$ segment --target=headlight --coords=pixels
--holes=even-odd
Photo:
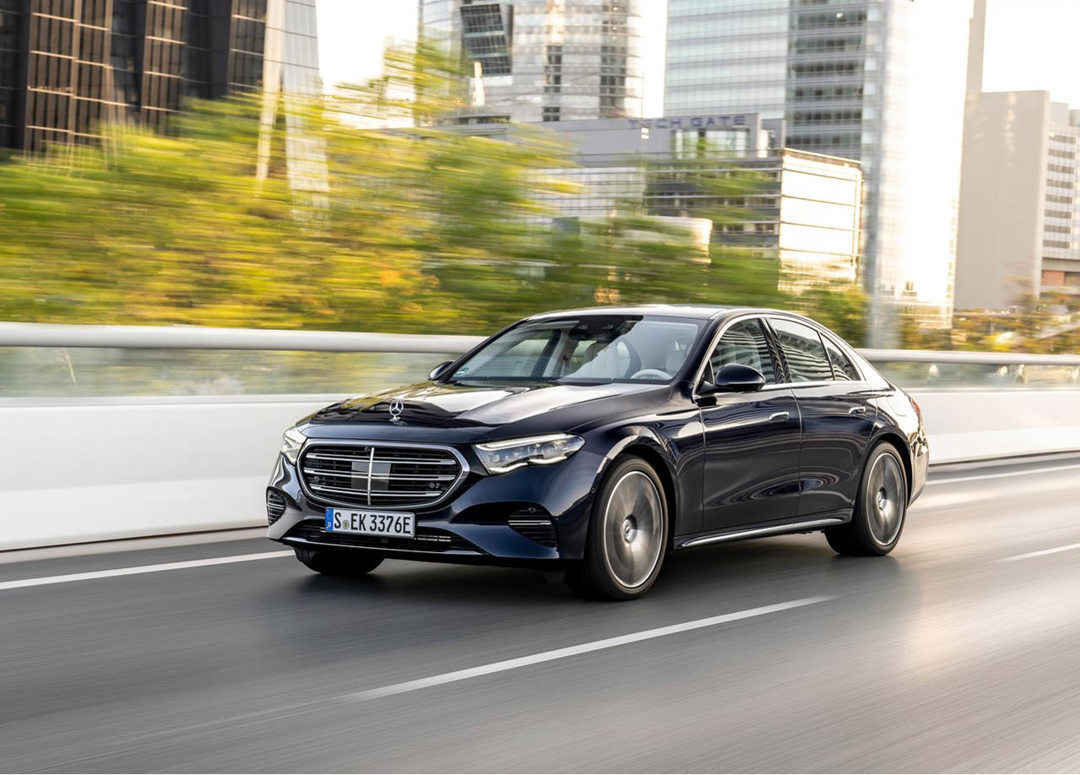
[[[474,445],[474,450],[489,473],[501,474],[529,464],[542,465],[557,463],[564,460],[578,450],[584,445],[584,438],[567,434],[549,435]]]
[[[304,434],[296,428],[289,428],[283,435],[282,442],[281,453],[290,464],[296,465],[299,452],[306,438]]]

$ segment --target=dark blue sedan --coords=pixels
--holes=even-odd
[[[580,309],[530,317],[503,330],[460,358],[436,367],[428,381],[336,403],[289,428],[266,494],[270,538],[293,546],[299,560],[317,572],[342,575],[368,574],[386,558],[527,566],[565,574],[573,590],[591,597],[628,600],[644,594],[658,578],[666,553],[711,543],[794,532],[823,531],[830,547],[843,554],[886,555],[899,543],[907,509],[926,483],[929,446],[918,406],[833,333],[803,316],[767,309],[664,306]]]

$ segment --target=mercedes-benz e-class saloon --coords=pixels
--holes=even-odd
[[[899,542],[907,509],[927,481],[928,445],[919,407],[831,331],[800,315],[765,309],[664,306],[585,309],[532,316],[505,328],[458,359],[436,367],[427,381],[335,403],[289,428],[266,494],[270,538],[292,546],[300,562],[321,573],[348,575],[372,572],[385,558],[527,566],[562,572],[579,594],[608,599],[638,598],[653,585],[669,552],[728,540],[822,530],[831,548],[843,554],[887,555]]]

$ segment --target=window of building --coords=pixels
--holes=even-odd
[[[559,121],[561,111],[559,106],[544,106],[542,109],[542,120],[545,122],[552,122]]]
[[[547,93],[557,93],[561,92],[562,80],[562,69],[563,49],[562,45],[548,45],[546,49],[545,78],[544,91]]]

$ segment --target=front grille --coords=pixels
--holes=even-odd
[[[417,527],[415,538],[395,538],[344,533],[326,532],[323,528],[321,522],[306,521],[299,524],[289,532],[286,538],[297,538],[326,545],[441,552],[448,551],[468,551],[479,553],[479,549],[468,541],[453,533],[433,528]]]
[[[286,509],[287,504],[283,496],[273,489],[267,489],[266,494],[266,504],[268,524],[272,525],[282,516]]]
[[[555,547],[557,543],[555,528],[549,519],[532,517],[520,517],[514,516],[508,519],[507,524],[518,533],[544,546]]]
[[[388,508],[401,507],[420,508],[432,505],[444,499],[462,478],[463,468],[457,457],[448,450],[438,448],[368,445],[315,444],[307,447],[300,457],[301,476],[307,488],[317,500],[330,504],[351,504]]]

